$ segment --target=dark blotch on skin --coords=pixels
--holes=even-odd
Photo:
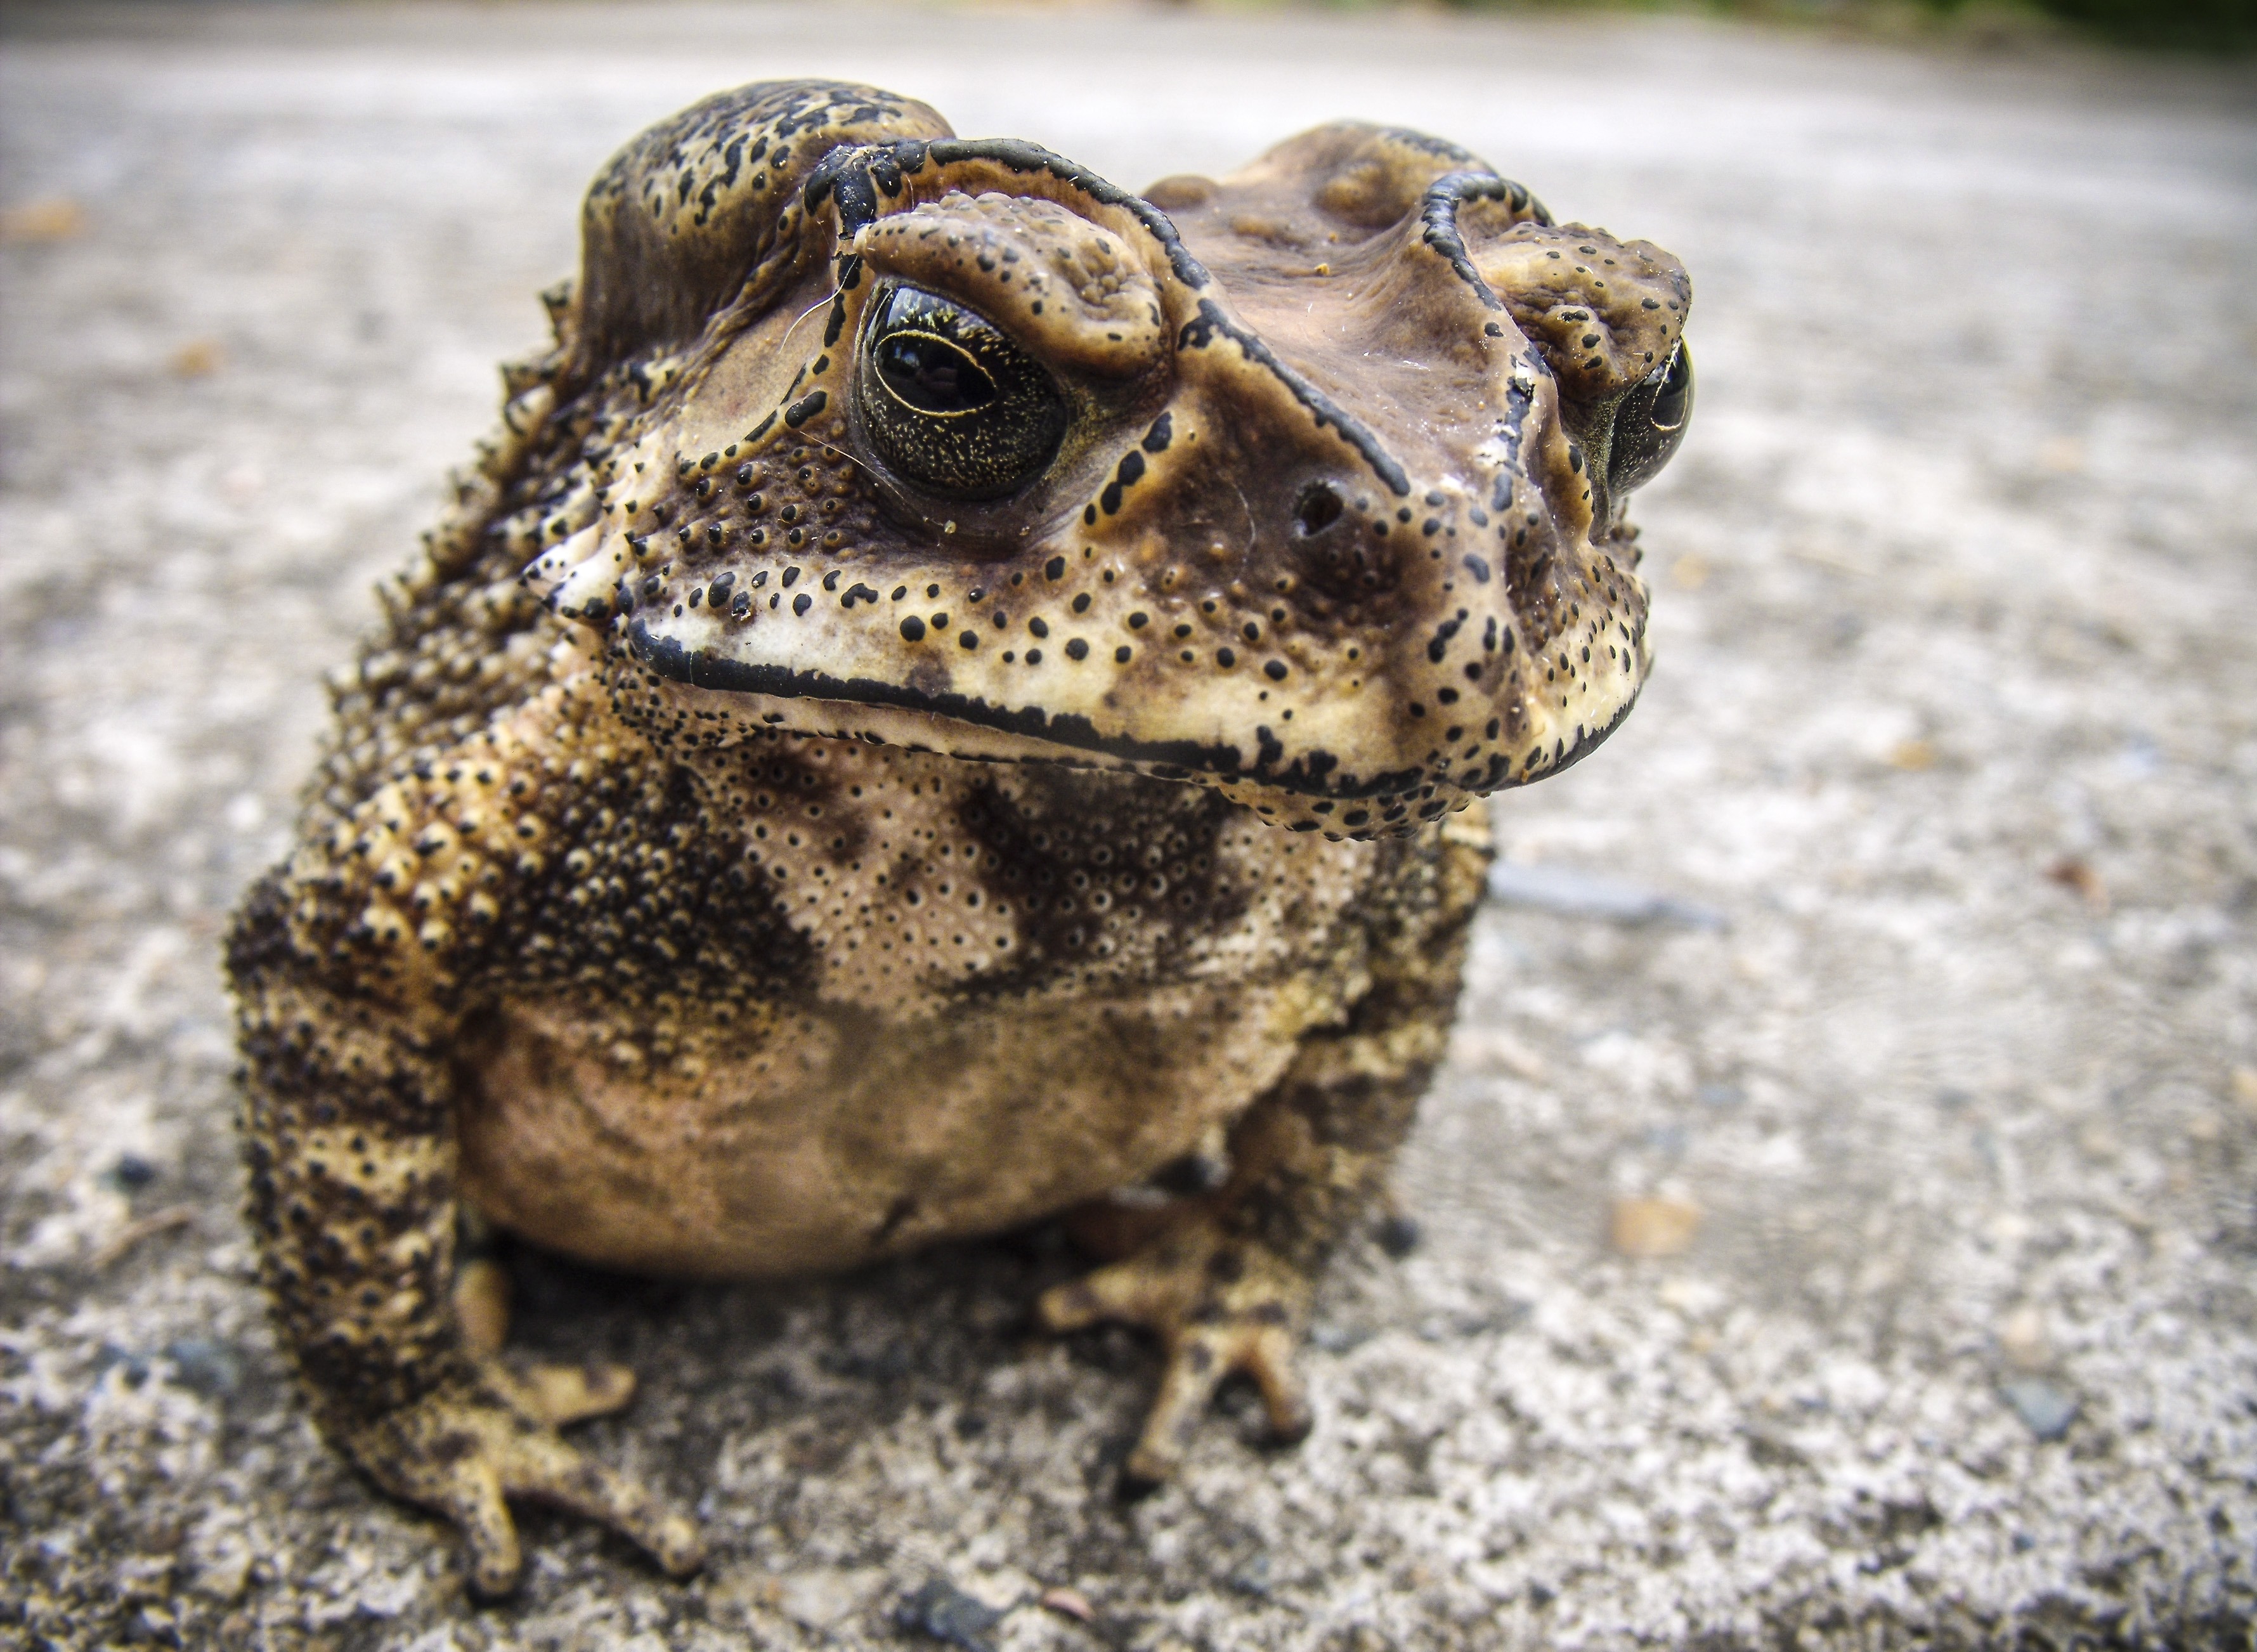
[[[1127,871],[1117,847],[1128,842],[1157,850],[1170,883],[1171,904],[1150,963],[1150,980],[1170,981],[1198,937],[1227,932],[1243,918],[1250,893],[1225,882],[1218,864],[1218,843],[1237,811],[1217,792],[1158,781],[1029,766],[970,785],[958,815],[960,825],[982,850],[974,865],[988,903],[1009,903],[1021,915],[1022,941],[1007,969],[987,971],[960,989],[967,998],[1042,990],[1088,964],[1093,941],[1084,890]],[[1157,1026],[1148,1035],[1157,1040],[1169,1035]]]

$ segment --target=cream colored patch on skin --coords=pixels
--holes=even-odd
[[[775,1277],[847,1267],[947,1238],[998,1231],[1101,1195],[1187,1152],[1279,1075],[1309,1019],[1308,994],[1275,984],[1227,995],[1192,987],[1147,992],[1123,1004],[1084,1002],[1003,1017],[952,1017],[918,1031],[883,1015],[838,1010],[791,1020],[753,1054],[718,1054],[693,1081],[621,1069],[598,1052],[575,1051],[570,1032],[514,1013],[478,1074],[461,1122],[465,1192],[484,1211],[529,1237],[612,1266],[671,1274]]]

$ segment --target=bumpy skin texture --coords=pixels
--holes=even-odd
[[[698,1563],[690,1524],[562,1442],[556,1425],[625,1401],[626,1373],[521,1371],[504,1363],[494,1265],[457,1252],[466,1220],[613,1266],[735,1277],[835,1268],[1064,1211],[1114,1262],[1040,1305],[1058,1329],[1113,1317],[1150,1327],[1171,1358],[1131,1478],[1164,1478],[1218,1380],[1250,1373],[1285,1436],[1309,1423],[1291,1363],[1313,1269],[1372,1200],[1444,1043],[1489,848],[1478,795],[1547,774],[1590,748],[1627,710],[1645,671],[1644,601],[1609,448],[1675,360],[1689,287],[1666,253],[1567,227],[1466,153],[1417,135],[1342,124],[1305,134],[1224,182],[1175,178],[1139,200],[1029,145],[958,143],[931,110],[867,89],[811,82],[749,87],[698,104],[623,150],[587,197],[582,280],[551,297],[555,350],[508,373],[504,424],[336,696],[337,726],[291,858],[248,897],[229,950],[240,1009],[251,1215],[279,1324],[322,1430],[381,1484],[457,1523],[480,1591],[508,1589],[520,1564],[506,1498],[543,1497],[614,1524],[676,1572]],[[1032,454],[1006,487],[936,483],[887,431],[975,429],[886,401],[885,307],[904,290],[939,295],[1003,337],[1050,398],[1049,445],[984,436],[965,452]],[[953,367],[909,394],[948,399],[980,375]]]

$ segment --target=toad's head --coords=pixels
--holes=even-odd
[[[1623,507],[1678,445],[1691,410],[1686,273],[1659,248],[1554,223],[1528,193],[1458,148],[1405,131],[1336,124],[1296,137],[1228,179],[1169,178],[1138,198],[1032,145],[955,139],[930,110],[862,88],[799,83],[752,87],[702,103],[622,152],[589,195],[583,279],[562,316],[558,403],[570,457],[523,522],[533,582],[561,613],[607,632],[651,725],[690,741],[759,726],[1007,761],[1065,761],[1214,785],[1283,826],[1360,838],[1409,828],[1477,795],[1553,773],[1592,748],[1629,710],[1646,670],[1645,603]]]

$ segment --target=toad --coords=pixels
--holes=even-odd
[[[868,88],[794,82],[722,93],[643,134],[605,166],[585,198],[580,277],[548,295],[555,347],[506,373],[502,421],[335,693],[335,723],[289,858],[248,894],[227,950],[244,1052],[249,1210],[279,1333],[322,1434],[382,1486],[453,1521],[477,1592],[506,1592],[521,1569],[508,1499],[543,1499],[612,1526],[677,1574],[699,1563],[690,1519],[562,1439],[559,1426],[624,1401],[627,1372],[524,1366],[502,1358],[506,1294],[463,1236],[494,1229],[614,1270],[744,1279],[837,1270],[1069,1212],[1100,1265],[1037,1304],[1053,1330],[1122,1321],[1162,1340],[1165,1371],[1126,1478],[1165,1479],[1222,1379],[1249,1376],[1281,1437],[1311,1426],[1295,1360],[1316,1268],[1372,1207],[1445,1042],[1489,847],[1480,798],[1553,774],[1590,752],[1627,713],[1647,669],[1646,603],[1624,503],[1678,445],[1692,402],[1683,269],[1659,248],[1566,224],[1468,152],[1413,132],[1341,123],[1294,138],[1228,179],[1168,178],[1139,197],[1031,143],[959,139],[929,107]]]

